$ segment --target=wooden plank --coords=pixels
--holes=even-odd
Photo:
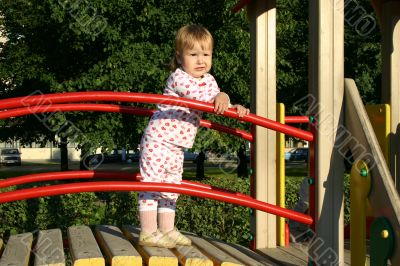
[[[142,266],[142,259],[140,255],[128,240],[124,236],[120,229],[117,227],[109,225],[97,225],[96,228],[96,237],[101,247],[105,254],[107,261],[110,265],[117,266],[131,265],[132,266]]]
[[[382,42],[382,93],[382,97],[383,103],[389,104],[391,108],[390,123],[391,128],[389,136],[390,138],[390,147],[393,149],[389,149],[390,155],[390,169],[392,177],[396,184],[397,190],[400,193],[400,158],[399,154],[400,140],[399,123],[400,125],[400,81],[399,77],[400,67],[400,1],[379,1],[382,8],[381,24]]]
[[[49,230],[43,230],[39,231],[34,253],[35,257],[35,261],[34,266],[65,266],[65,259],[63,245],[62,234],[60,229],[51,229]]]
[[[144,259],[144,260],[148,266],[178,266],[178,259],[170,250],[166,248],[150,247],[142,246],[138,245],[138,242],[140,230],[138,228],[128,225],[124,225],[122,228],[124,235],[134,244],[136,249],[137,249]]]
[[[105,266],[105,261],[98,245],[93,234],[88,226],[72,226],[67,229],[71,256],[74,266],[83,266],[87,265],[94,266]]]
[[[308,248],[309,250],[308,242],[304,243],[292,243],[288,246],[286,247],[281,247],[280,249],[287,253],[287,254],[293,258],[295,258],[304,261],[305,263],[308,262]]]
[[[186,234],[186,236],[190,238],[192,241],[192,243],[198,247],[202,253],[206,254],[214,263],[214,265],[231,266],[236,266],[245,265],[224,251],[218,248],[206,240],[194,235],[190,234]]]
[[[275,262],[279,265],[288,266],[304,266],[308,265],[306,260],[301,258],[293,257],[286,249],[287,247],[281,247],[277,248],[273,248],[259,249],[259,251],[269,258],[271,260]]]
[[[310,210],[315,216],[315,230],[316,236],[314,241],[320,242],[310,247],[309,254],[313,255],[316,264],[323,265],[327,263],[342,265],[343,259],[343,213],[344,209],[343,198],[343,176],[344,170],[343,157],[337,149],[337,141],[338,131],[343,125],[343,106],[344,90],[343,86],[344,72],[344,0],[310,0],[309,5],[310,42],[309,79],[309,95],[298,101],[296,105],[302,104],[309,109],[309,115],[315,116],[316,133],[315,138],[315,167],[309,171],[315,173],[316,181],[312,189],[315,189],[315,194],[310,196],[310,201],[315,197],[315,205],[310,202]]]
[[[213,266],[213,262],[198,249],[193,245],[191,246],[177,246],[176,248],[172,249],[172,251],[177,257],[180,264],[180,265],[191,266]]]
[[[32,233],[24,233],[22,234],[14,235],[10,236],[5,248],[4,252],[0,260],[0,266],[13,266],[11,265],[20,266],[28,266],[33,239]]]
[[[248,11],[250,22],[251,52],[251,112],[264,117],[272,118],[276,118],[276,7],[276,0],[269,0],[267,1],[251,1],[248,6]],[[254,162],[252,190],[252,196],[258,200],[272,204],[276,204],[276,132],[256,125],[253,133],[257,140],[254,146]],[[252,233],[255,237],[255,248],[263,248],[267,247],[271,248],[276,246],[276,216],[260,211],[254,211],[252,217],[252,221],[251,225]]]
[[[386,104],[381,104],[377,105],[365,105],[366,111],[370,120],[379,144],[385,159],[388,164],[389,162],[389,147],[390,129],[391,131],[390,122],[390,105]]]
[[[246,265],[258,266],[267,265],[275,265],[277,264],[259,254],[249,249],[242,246],[233,244],[231,243],[227,243],[214,239],[207,237],[205,237],[205,239],[222,250],[234,257]]]

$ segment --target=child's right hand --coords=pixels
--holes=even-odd
[[[229,108],[229,104],[230,100],[228,95],[226,93],[222,92],[220,92],[212,99],[212,103],[214,103],[214,112],[218,114],[223,114]]]

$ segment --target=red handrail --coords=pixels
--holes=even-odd
[[[309,123],[310,118],[307,116],[285,116],[285,123]]]
[[[40,173],[32,174],[21,176],[8,178],[0,181],[0,188],[12,186],[37,182],[74,179],[97,179],[95,178],[104,179],[108,178],[117,179],[125,179],[139,181],[141,176],[140,173],[133,173],[118,171],[100,171],[87,170],[83,171],[75,171],[53,172]],[[211,189],[215,189],[219,191],[223,191],[231,193],[241,197],[251,197],[248,195],[226,189],[218,188],[210,185],[192,181],[182,180],[181,184],[196,188]]]
[[[30,96],[7,99],[0,100],[0,110],[5,109],[38,105],[49,105],[58,103],[90,101],[106,101],[129,102],[135,102],[157,104],[165,104],[185,107],[195,109],[206,112],[213,113],[215,107],[211,104],[199,101],[179,97],[175,97],[155,94],[120,92],[92,91],[94,92],[76,92],[49,94],[45,94]],[[222,115],[247,122],[248,122],[274,130],[292,136],[309,141],[313,141],[313,137],[312,133],[265,118],[253,114],[245,115],[244,117],[240,118],[234,109],[231,108]]]
[[[148,191],[167,192],[183,194],[211,199],[235,204],[259,210],[307,224],[312,224],[314,220],[308,215],[302,214],[294,211],[285,209],[271,204],[265,203],[249,197],[240,197],[233,194],[213,189],[197,188],[182,184],[155,183],[149,182],[115,181],[104,181],[102,182],[84,182],[49,186],[24,189],[0,193],[0,203],[15,201],[33,198],[65,194],[88,192],[125,191]]]
[[[114,112],[132,114],[143,116],[151,116],[156,110],[127,106],[114,105],[110,104],[54,104],[50,105],[41,105],[18,108],[11,109],[0,112],[0,119],[6,119],[12,117],[24,116],[24,115],[41,113],[52,112],[84,111],[109,112]],[[208,128],[213,129],[226,133],[237,136],[250,141],[253,141],[253,137],[250,133],[240,129],[236,129],[223,125],[206,120],[200,120],[200,126]]]

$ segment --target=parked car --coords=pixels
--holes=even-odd
[[[290,150],[286,152],[285,151],[284,158],[285,156],[285,161],[289,161],[291,154],[295,149],[292,149]]]
[[[104,153],[94,154],[87,156],[85,160],[87,165],[90,166],[98,165],[103,163],[120,162],[122,161],[122,157],[121,154],[118,153],[118,150],[114,149],[111,153]]]
[[[140,152],[136,152],[134,153],[129,153],[127,156],[127,160],[131,160],[133,162],[138,162],[140,158]]]
[[[21,165],[21,154],[18,149],[12,148],[5,148],[0,150],[0,164],[6,165],[10,165],[12,164],[17,165]]]
[[[195,163],[197,162],[197,158],[199,154],[198,152],[193,152],[185,151],[184,154],[184,161],[193,161],[191,162]],[[209,153],[205,152],[205,160],[208,160],[208,154]]]
[[[194,152],[185,151],[184,154],[184,161],[192,161],[194,164],[196,161],[196,159],[198,155],[198,153]]]
[[[309,152],[308,148],[295,148],[285,153],[285,161],[301,161],[308,162],[308,158]]]

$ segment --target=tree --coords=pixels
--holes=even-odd
[[[185,24],[196,23],[206,26],[215,38],[214,60],[212,72],[221,88],[231,96],[231,102],[250,106],[250,37],[246,12],[232,13],[230,9],[238,1],[234,0],[177,1],[133,0],[107,1],[103,0],[82,1],[38,0],[2,0],[0,4],[0,23],[4,28],[9,41],[0,47],[0,94],[2,98],[44,93],[101,90],[161,93],[169,73],[167,66],[173,54],[173,41],[176,30]],[[138,143],[148,118],[117,114],[82,113],[76,112],[66,114],[35,116],[7,120],[0,134],[0,139],[18,138],[24,143],[36,142],[57,141],[57,135],[80,144],[83,153],[101,147],[105,150],[130,144],[132,148]],[[277,5],[277,92],[278,102],[285,102],[287,114],[302,114],[307,110],[298,110],[294,104],[303,97],[308,85],[308,3],[300,0],[278,0]],[[361,0],[347,5],[345,18],[346,30],[345,50],[346,54],[345,76],[355,78],[365,102],[377,102],[380,85],[380,57],[379,32],[377,27],[367,34],[360,34],[360,25],[355,23],[354,18],[361,18],[373,14],[368,0]],[[194,148],[198,150],[204,148],[215,151],[237,150],[242,143],[234,137],[202,130],[198,136]],[[209,120],[248,130],[249,125],[214,115],[204,115]],[[360,5],[358,13],[354,11],[354,4]],[[130,104],[136,106],[155,107],[150,105]]]
[[[294,103],[305,96],[308,89],[308,29],[309,25],[308,16],[308,2],[297,0],[292,1],[282,0],[277,0],[277,76],[278,74],[277,94],[278,102],[285,102],[287,114],[307,114],[306,110],[307,106],[299,106]],[[380,55],[380,34],[378,24],[370,2],[366,0],[354,1],[350,0],[346,1],[344,21],[345,27],[345,77],[354,78],[356,82],[365,103],[376,103],[380,101],[381,56]]]
[[[22,95],[58,92],[104,90],[161,93],[169,73],[166,67],[173,53],[173,39],[175,31],[184,24],[199,23],[210,29],[216,38],[215,75],[222,74],[219,83],[223,89],[233,95],[231,99],[248,105],[249,93],[249,67],[239,67],[244,64],[240,61],[249,59],[247,23],[243,14],[239,15],[232,14],[229,9],[236,1],[205,1],[200,4],[198,1],[167,1],[169,2],[129,0],[114,2],[99,0],[91,1],[22,0],[18,1],[1,1],[0,6],[2,21],[9,41],[2,47],[0,62],[1,97],[13,97]],[[5,121],[11,131],[2,136],[2,140],[15,135],[23,142],[55,140],[57,134],[66,139],[79,143],[84,153],[99,147],[108,149],[129,143],[132,147],[137,144],[147,120],[139,117],[116,114],[78,113],[47,115],[39,124],[34,116]],[[223,121],[221,117],[215,117],[215,121]],[[29,135],[25,140],[22,133]],[[244,69],[239,73],[235,73],[239,69]],[[19,135],[16,129],[21,129]]]

